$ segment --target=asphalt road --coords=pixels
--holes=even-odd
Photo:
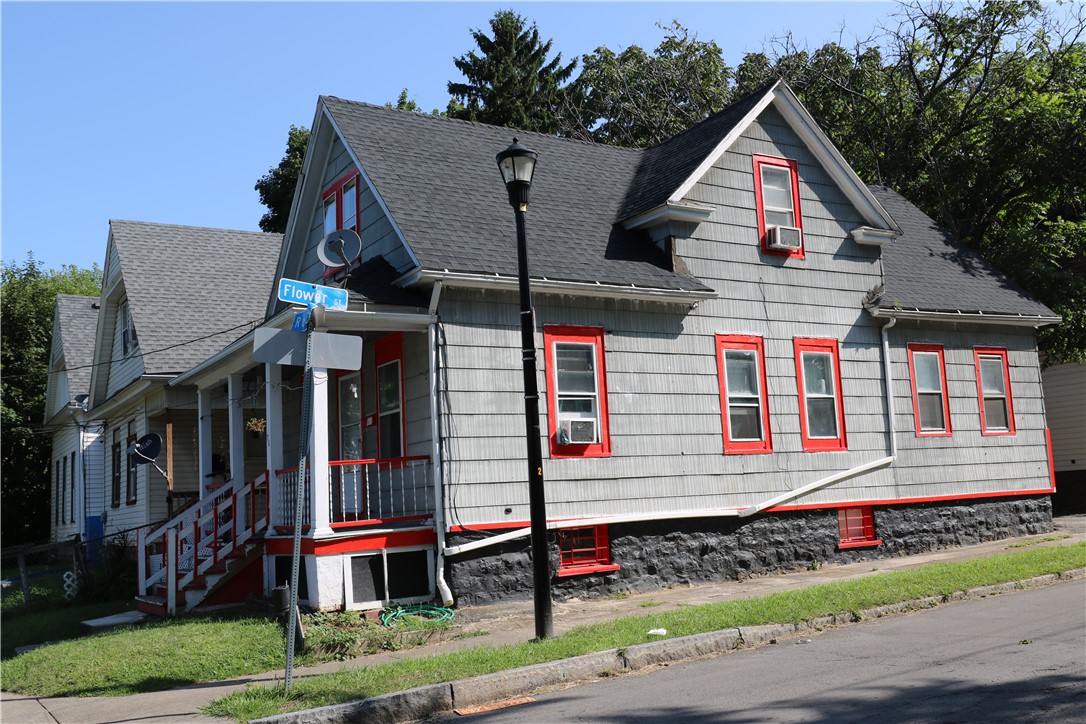
[[[806,638],[661,669],[648,673],[607,679],[535,697],[538,701],[490,713],[454,718],[465,724],[494,724],[510,722],[621,722],[631,724],[686,722],[1067,722],[1086,722],[1086,582],[1076,580],[1042,588],[945,605],[929,611],[865,622]]]

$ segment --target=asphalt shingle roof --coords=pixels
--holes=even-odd
[[[98,317],[98,297],[58,294],[56,298],[56,311],[59,321],[59,327],[70,396],[74,399],[77,395],[89,393],[94,348]]]
[[[952,235],[903,197],[888,187],[872,185],[869,189],[898,223],[904,233],[897,240],[882,247],[885,287],[880,307],[887,308],[901,307],[929,311],[952,311],[1051,316],[1057,316],[1044,305],[1031,298],[1022,288]]]
[[[219,352],[222,348],[250,330],[250,323],[262,322],[276,271],[283,235],[117,220],[110,220],[111,234],[119,256],[125,287],[147,374],[181,373]]]
[[[332,97],[322,97],[335,122],[388,207],[423,269],[517,276],[514,218],[494,157],[516,138],[539,155],[526,222],[531,276],[570,281],[587,281],[663,289],[707,290],[701,282],[670,270],[668,260],[646,237],[615,224],[644,152],[469,122],[398,111]]]

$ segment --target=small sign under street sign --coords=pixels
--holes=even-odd
[[[279,283],[278,292],[278,299],[290,303],[308,306],[323,306],[329,309],[343,311],[348,309],[348,291],[344,289],[313,284],[285,278],[281,278]]]
[[[311,314],[311,310],[307,307],[306,309],[296,312],[292,322],[291,331],[302,332],[307,331],[307,327]]]

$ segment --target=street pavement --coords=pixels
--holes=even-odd
[[[670,724],[674,722],[954,722],[958,724],[1000,722],[1080,723],[1086,713],[1086,612],[1082,579],[1008,594],[957,602],[928,611],[866,621],[822,633],[781,640],[780,644],[653,669],[647,673],[608,678],[532,697],[536,700],[490,713],[467,716],[445,716],[438,721],[468,724],[533,724],[539,722],[624,722],[630,724]]]
[[[887,571],[909,569],[937,562],[961,561],[1000,553],[1017,543],[1036,541],[1038,546],[1061,545],[1086,540],[1086,514],[1055,518],[1056,533],[1072,537],[1044,542],[1051,534],[992,541],[972,546],[939,550],[907,557],[882,559],[839,566],[827,566],[814,570],[699,586],[665,589],[623,597],[557,602],[554,606],[554,630],[559,634],[580,625],[646,612],[642,604],[652,601],[654,613],[682,606],[761,596],[779,591],[799,589],[834,581],[879,575]],[[4,691],[0,696],[0,720],[5,724],[118,724],[124,722],[163,724],[170,722],[213,722],[221,724],[224,720],[202,716],[199,711],[211,701],[252,684],[265,684],[283,680],[282,670],[224,681],[203,683],[165,691],[118,697],[32,697]],[[466,631],[484,631],[488,633],[395,652],[387,652],[343,662],[334,662],[294,670],[298,677],[481,646],[495,646],[526,641],[534,637],[533,607],[530,601],[471,607],[457,612],[455,621]],[[1082,591],[1082,580],[1070,584]]]

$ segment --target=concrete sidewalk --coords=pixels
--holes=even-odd
[[[653,602],[652,612],[666,611],[681,606],[760,596],[779,591],[798,589],[833,581],[879,575],[884,572],[918,567],[936,562],[961,561],[1005,552],[1012,544],[1049,538],[1049,534],[989,542],[967,547],[940,550],[918,555],[837,566],[826,566],[816,570],[690,587],[659,590],[615,599],[572,600],[554,605],[555,633],[561,633],[577,626],[647,612],[642,603]],[[0,721],[24,724],[99,724],[126,722],[220,722],[224,720],[200,716],[200,709],[210,701],[254,683],[269,683],[283,678],[283,670],[226,681],[206,683],[166,691],[121,697],[37,698],[4,692],[0,696]],[[526,641],[534,636],[533,608],[530,601],[474,607],[457,612],[457,622],[465,631],[484,630],[490,633],[396,652],[387,652],[357,659],[296,669],[298,677],[481,646],[493,646]],[[1039,547],[1086,541],[1086,514],[1055,518],[1055,534],[1071,534],[1070,538],[1036,543]]]

